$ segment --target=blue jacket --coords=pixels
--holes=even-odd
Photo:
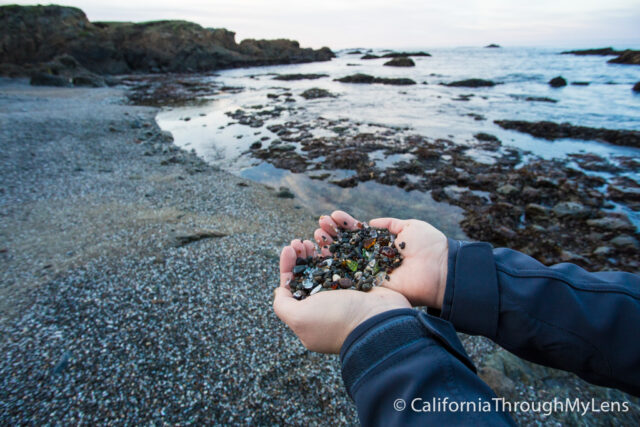
[[[450,239],[447,282],[442,310],[427,313],[409,309],[392,310],[369,319],[361,324],[348,336],[341,350],[342,374],[348,393],[354,399],[362,425],[413,425],[418,424],[469,425],[512,425],[513,421],[507,413],[495,411],[495,394],[476,374],[475,368],[458,339],[456,331],[488,337],[504,348],[524,359],[548,366],[573,372],[591,383],[619,389],[640,396],[640,276],[621,272],[590,273],[572,264],[563,264],[547,267],[530,257],[509,249],[493,249],[488,243],[468,243]]]

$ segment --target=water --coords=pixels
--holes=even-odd
[[[242,93],[217,95],[206,105],[163,110],[157,117],[158,125],[172,133],[178,145],[195,151],[207,161],[233,173],[270,185],[289,187],[302,203],[318,215],[337,207],[349,210],[364,218],[386,215],[421,218],[430,221],[453,236],[463,236],[457,224],[462,217],[460,209],[436,202],[427,194],[415,191],[410,192],[370,182],[346,189],[307,177],[324,171],[294,174],[257,161],[246,154],[251,144],[264,136],[275,137],[265,126],[286,121],[291,117],[286,113],[257,129],[239,124],[225,126],[234,120],[223,113],[241,108],[250,112],[249,106],[271,104],[266,94],[287,91],[293,93],[296,119],[303,122],[320,116],[330,119],[346,118],[355,122],[362,122],[361,130],[366,131],[366,124],[407,127],[413,132],[433,138],[448,138],[465,145],[475,145],[474,133],[488,132],[501,139],[504,146],[514,146],[546,159],[563,158],[570,153],[589,152],[605,157],[615,164],[617,156],[640,157],[640,150],[589,141],[568,140],[546,141],[525,134],[501,129],[492,120],[514,120],[567,122],[584,126],[640,130],[640,95],[631,92],[632,85],[640,79],[640,66],[606,64],[609,57],[560,55],[558,50],[523,48],[457,48],[453,49],[426,49],[433,57],[413,57],[417,67],[407,68],[386,67],[382,65],[388,59],[360,60],[360,55],[348,55],[344,50],[331,62],[226,70],[211,78],[218,84],[246,88]],[[419,83],[413,86],[360,85],[339,83],[332,79],[356,73],[364,73],[380,77],[408,77]],[[490,88],[451,88],[439,84],[468,78],[482,78],[502,83]],[[273,80],[274,74],[323,73],[330,76],[316,80],[284,81]],[[323,88],[339,96],[306,101],[298,94],[312,87]],[[406,154],[386,157],[379,151],[369,155],[378,167],[409,159]],[[567,86],[556,90],[548,86],[547,81],[560,74],[569,82],[586,81],[588,86]],[[492,163],[492,153],[474,149],[470,151],[479,162]],[[526,96],[548,97],[559,101],[555,103],[523,101]],[[351,171],[327,171],[335,180],[347,177]],[[640,180],[640,170],[628,174],[632,179]],[[461,95],[472,95],[468,101],[459,101]],[[640,221],[636,214],[629,212],[634,223]],[[312,132],[319,137],[325,130],[318,129]],[[476,120],[479,114],[486,120]]]

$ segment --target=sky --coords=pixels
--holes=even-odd
[[[162,19],[182,19],[192,21],[207,27],[226,28],[235,32],[237,41],[247,38],[288,38],[298,40],[302,46],[315,48],[326,46],[336,49],[353,47],[412,48],[475,46],[496,43],[504,46],[587,47],[613,46],[617,48],[640,48],[640,0],[383,0],[162,0],[146,1],[124,0],[60,0],[57,4],[80,7],[91,21],[144,21]],[[0,4],[36,4],[32,2],[17,0]]]

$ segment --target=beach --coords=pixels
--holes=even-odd
[[[271,310],[273,288],[278,284],[278,251],[294,237],[310,237],[318,219],[294,199],[278,197],[282,192],[214,168],[192,153],[175,147],[169,134],[160,130],[154,120],[158,108],[129,105],[125,86],[97,89],[32,87],[23,79],[1,80],[0,111],[3,186],[0,195],[2,250],[0,417],[3,423],[22,423],[225,424],[357,424],[356,409],[343,388],[338,357],[308,352]],[[638,419],[637,400],[616,391],[588,385],[572,375],[524,362],[479,337],[460,336],[484,379],[502,396],[532,400],[552,396],[631,400],[632,411],[614,415],[621,422]],[[524,426],[544,420],[541,414],[513,414]],[[572,422],[578,414],[552,414],[553,422]],[[612,414],[595,414],[594,426],[610,422]]]

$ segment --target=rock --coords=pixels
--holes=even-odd
[[[252,143],[250,147],[250,149],[254,150],[259,149],[262,147],[262,143],[259,141],[255,141],[257,142]]]
[[[635,228],[628,219],[613,216],[609,216],[603,218],[587,220],[587,224],[591,227],[611,231],[631,231],[635,230]]]
[[[398,57],[384,63],[385,66],[406,67],[411,67],[415,66],[415,62],[410,58],[408,57]]]
[[[608,63],[624,64],[633,65],[640,65],[640,51],[627,50],[623,52],[619,56],[608,61]]]
[[[484,133],[481,132],[474,135],[475,138],[481,141],[494,142],[499,142],[500,140],[495,136],[490,134]]]
[[[578,81],[571,82],[571,85],[578,86],[587,86],[591,83],[589,82],[579,81]]]
[[[498,397],[505,397],[509,396],[516,391],[516,386],[514,382],[502,372],[492,367],[484,367],[478,370],[478,376],[495,392]]]
[[[611,247],[607,246],[600,246],[593,251],[593,255],[598,256],[608,256],[613,250]]]
[[[557,216],[561,217],[565,217],[582,218],[588,216],[590,210],[580,203],[576,202],[568,202],[561,202],[557,204],[553,207],[553,211]]]
[[[590,264],[590,261],[584,257],[580,255],[570,251],[566,250],[562,250],[560,254],[560,260],[564,262],[579,263],[579,264],[588,265]]]
[[[414,85],[417,83],[411,79],[405,78],[382,78],[360,73],[352,75],[343,77],[335,80],[336,81],[344,83],[371,84],[376,83],[390,85]]]
[[[525,211],[526,215],[533,218],[540,217],[544,217],[548,216],[550,210],[546,207],[535,203],[530,203],[525,206]]]
[[[620,235],[609,241],[609,243],[616,247],[620,249],[633,250],[639,249],[640,245],[638,241],[635,237],[628,235]]]
[[[561,76],[559,76],[554,78],[553,78],[548,82],[550,86],[555,88],[562,87],[567,85],[567,81]]]
[[[227,234],[218,231],[212,230],[196,230],[190,233],[176,234],[175,237],[176,246],[181,246],[204,239],[211,238],[218,238],[227,236]]]
[[[379,56],[370,54],[366,54],[360,58],[360,59],[364,60],[377,59],[381,58]]]
[[[2,45],[0,52],[0,63],[9,63],[18,65],[44,63],[59,55],[71,55],[84,67],[97,74],[124,74],[134,72],[161,73],[168,72],[199,72],[232,67],[328,61],[336,55],[328,48],[317,49],[300,48],[298,42],[289,40],[245,40],[238,44],[235,40],[235,34],[225,29],[204,28],[197,24],[184,21],[160,21],[140,23],[116,22],[91,23],[80,9],[53,5],[45,6],[21,6],[11,5],[0,7],[0,38]]]
[[[69,78],[64,77],[40,72],[37,72],[32,75],[30,80],[30,84],[36,86],[47,86],[68,87],[72,87],[73,85]]]
[[[538,190],[528,185],[523,188],[521,195],[524,200],[530,201],[534,201],[539,199],[540,195],[540,190]]]
[[[633,86],[632,90],[637,93],[640,93],[640,81],[638,82]]]
[[[470,190],[468,188],[460,187],[455,185],[451,185],[444,188],[443,190],[446,197],[452,200],[456,201],[461,199],[465,193],[466,193]]]
[[[421,52],[392,52],[382,55],[382,58],[391,58],[410,57],[412,56],[417,57],[428,57],[432,56],[428,53],[424,52],[419,51]]]
[[[554,99],[547,97],[541,97],[529,96],[525,98],[526,101],[533,102],[540,102],[557,103],[558,101]]]
[[[501,46],[497,44],[493,44],[494,43],[484,46],[486,48],[501,48]]]
[[[493,87],[496,83],[492,81],[475,78],[470,79],[462,80],[445,84],[446,86],[453,87],[470,87],[474,88],[483,87]]]
[[[505,129],[515,130],[549,140],[567,138],[602,141],[617,145],[636,147],[640,147],[640,131],[632,130],[623,130],[599,128],[593,128],[581,126],[575,126],[568,123],[557,123],[545,121],[535,122],[531,122],[515,120],[497,120],[493,122]]]
[[[285,198],[292,199],[296,196],[286,187],[280,187],[280,191],[276,194],[276,197],[281,198]]]
[[[497,188],[496,192],[504,196],[509,196],[517,194],[520,190],[518,188],[510,184],[506,184],[502,186],[498,188]]]
[[[81,75],[72,78],[72,82],[74,86],[87,87],[104,87],[107,85],[104,79],[98,76],[94,75]]]
[[[301,96],[306,99],[313,99],[329,97],[335,97],[335,95],[328,91],[324,89],[316,88],[311,88],[302,92]]]
[[[328,77],[328,74],[282,74],[284,75],[279,75],[273,78],[273,80],[289,81],[302,80],[306,79],[311,80],[320,79],[318,78]]]
[[[610,47],[600,48],[580,50],[563,51],[561,54],[584,55],[596,55],[603,56],[614,55],[618,55],[622,53],[622,51],[617,51]]]
[[[609,185],[607,195],[612,199],[618,201],[626,202],[633,201],[640,201],[640,187],[630,187]]]

